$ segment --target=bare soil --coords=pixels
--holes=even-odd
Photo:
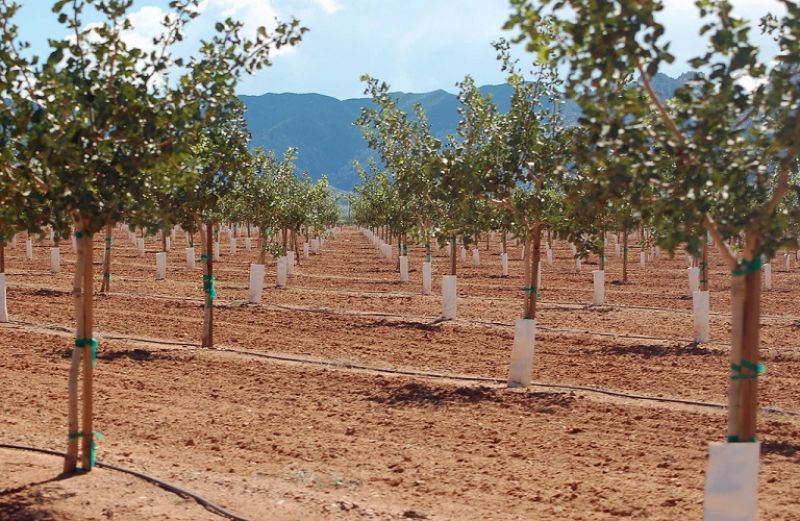
[[[577,274],[567,244],[555,244],[555,266],[544,266],[533,385],[525,391],[504,388],[515,321],[523,305],[520,248],[510,248],[510,278],[500,278],[499,242],[480,243],[482,267],[458,267],[459,320],[440,322],[440,279],[448,264],[443,250],[434,256],[434,296],[420,295],[423,247],[410,249],[411,282],[401,285],[395,264],[386,263],[359,233],[348,228],[326,242],[321,255],[301,259],[287,290],[274,289],[275,261],[269,261],[263,303],[247,305],[248,266],[258,258],[239,238],[239,254],[231,256],[225,239],[217,266],[216,350],[199,349],[203,294],[201,269],[186,271],[182,233],[169,254],[167,281],[155,281],[155,254],[161,242],[150,238],[145,258],[137,257],[131,242],[118,231],[113,248],[112,293],[96,296],[95,324],[101,344],[95,382],[97,426],[105,435],[98,448],[98,460],[140,470],[182,486],[250,519],[675,519],[700,519],[708,441],[724,439],[730,320],[729,276],[718,257],[712,256],[712,344],[698,346],[690,341],[692,320],[684,254],[661,256],[640,269],[637,250],[631,255],[629,284],[621,285],[621,260],[608,248],[606,306],[591,307],[593,260]],[[24,242],[7,251],[8,308],[13,322],[0,326],[0,441],[63,450],[66,445],[66,390],[74,317],[70,292],[74,260],[68,244],[61,247],[62,273],[53,276],[49,269],[49,242],[37,241],[32,262],[24,259]],[[769,371],[760,382],[759,438],[762,442],[760,502],[761,519],[800,520],[800,387],[795,376],[800,372],[800,304],[794,296],[800,275],[795,263],[787,272],[782,258],[774,263],[774,289],[763,294],[762,354]],[[199,505],[136,479],[105,470],[58,480],[62,462],[57,457],[0,449],[0,519],[215,519]],[[101,260],[102,243],[98,238],[94,258]]]

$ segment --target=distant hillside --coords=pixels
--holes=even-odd
[[[353,124],[363,108],[372,102],[369,98],[341,100],[318,94],[268,94],[240,97],[247,107],[246,116],[252,135],[254,145],[281,152],[289,147],[297,147],[299,151],[298,166],[300,170],[308,171],[315,180],[325,173],[333,186],[349,192],[358,182],[358,176],[352,167],[353,160],[365,161],[374,154],[368,149],[359,129]],[[429,118],[434,135],[440,139],[454,132],[460,117],[457,111],[459,105],[456,95],[440,90],[427,93],[393,93],[402,109],[411,112],[416,103],[422,104]],[[674,79],[660,73],[652,81],[655,91],[664,99],[671,98],[676,89],[688,79],[688,73]],[[484,94],[490,94],[503,112],[508,111],[512,89],[509,85],[488,85],[480,88]],[[572,124],[578,119],[579,111],[574,101],[565,105],[565,119]]]

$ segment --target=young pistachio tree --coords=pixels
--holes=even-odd
[[[317,235],[321,235],[329,228],[339,222],[340,218],[340,209],[336,198],[330,189],[330,185],[326,176],[322,176],[319,180],[311,185],[307,201],[306,210],[304,213],[307,217],[305,225],[316,231]]]
[[[534,80],[527,81],[509,54],[509,43],[502,40],[494,44],[505,71],[509,73],[507,81],[514,89],[509,113],[500,118],[497,132],[501,149],[488,157],[485,170],[477,172],[477,183],[495,205],[505,209],[512,221],[515,234],[524,240],[524,304],[522,318],[536,320],[537,277],[541,254],[542,233],[545,228],[561,224],[563,207],[560,203],[564,193],[566,171],[571,161],[571,146],[572,134],[561,118],[562,95],[560,89],[561,84],[554,69],[546,66],[538,67],[534,72]]]
[[[396,183],[389,172],[380,169],[375,161],[370,160],[368,165],[369,170],[365,169],[359,162],[355,162],[354,166],[361,179],[361,184],[355,188],[356,205],[354,207],[355,217],[361,224],[383,231],[383,236],[387,242],[395,237],[402,238],[403,234],[409,232],[417,222],[409,204],[401,200]]]
[[[314,183],[308,173],[296,174],[295,156],[284,162],[279,170],[280,175],[278,177],[281,196],[279,201],[277,217],[277,225],[284,231],[282,249],[284,253],[291,248],[295,253],[295,257],[299,259],[299,236],[304,235],[307,242],[312,238],[320,238],[326,228],[326,223],[318,221],[315,212],[316,201],[322,193],[329,194],[327,177],[323,176],[320,180]]]
[[[366,171],[357,161],[355,167],[362,180],[362,184],[367,184],[368,190],[360,192],[362,196],[368,194],[373,197],[374,207],[378,208],[379,219],[376,224],[382,227],[388,232],[388,237],[397,237],[399,256],[405,255],[407,246],[406,241],[407,236],[419,222],[418,215],[411,200],[403,197],[402,192],[398,186],[398,181],[387,171],[378,169],[374,161],[369,162],[370,173]]]
[[[172,47],[183,38],[183,25],[197,15],[197,0],[171,1],[171,13],[163,22],[163,33],[154,40],[156,51],[146,52],[126,43],[125,32],[130,29],[130,1],[57,0],[52,8],[71,36],[64,40],[48,40],[52,52],[42,63],[34,60],[16,72],[10,98],[20,117],[30,121],[24,140],[27,155],[34,158],[26,170],[32,189],[49,202],[49,212],[68,217],[74,227],[78,245],[74,289],[77,324],[77,336],[71,366],[69,390],[69,442],[64,471],[75,471],[80,439],[82,470],[93,468],[95,449],[93,422],[93,367],[98,343],[93,337],[93,235],[130,214],[151,191],[167,184],[165,164],[174,163],[190,152],[191,137],[218,113],[219,102],[232,94],[239,74],[268,64],[269,52],[277,46],[296,42],[300,32],[296,22],[280,24],[272,36],[261,30],[254,41],[241,37],[241,24],[228,20],[217,25],[218,34],[202,45],[198,56],[186,64],[172,55]],[[82,428],[78,428],[78,374],[83,369]],[[6,42],[13,59],[18,60],[20,43]],[[171,71],[182,75],[175,81],[164,81]],[[65,223],[57,233],[64,235],[70,231]],[[13,9],[5,9],[0,16],[13,16]],[[66,219],[50,219],[51,223],[64,223]],[[91,17],[94,23],[85,25],[85,17]],[[0,23],[9,27],[8,17]]]
[[[358,172],[362,182],[354,188],[354,194],[351,211],[353,220],[362,226],[368,227],[374,231],[378,230],[385,225],[387,219],[385,215],[387,208],[385,201],[384,186],[378,175],[376,168],[372,168],[370,172],[366,171],[359,163],[355,163],[354,166]]]
[[[661,223],[663,245],[671,249],[684,242],[694,251],[705,238],[693,223],[699,223],[711,237],[731,272],[733,316],[728,434],[731,443],[755,440],[759,365],[761,266],[785,241],[792,212],[780,205],[787,192],[799,190],[791,178],[800,142],[800,84],[796,80],[799,68],[800,5],[783,1],[788,13],[773,25],[779,50],[773,67],[761,62],[749,35],[751,24],[733,15],[731,2],[700,0],[695,4],[704,23],[700,33],[708,39],[708,51],[689,63],[699,74],[677,93],[677,110],[670,111],[654,90],[650,80],[663,63],[673,62],[658,17],[664,4],[654,1],[543,0],[535,6],[526,0],[512,0],[515,10],[507,26],[519,28],[530,49],[554,64],[568,65],[568,93],[577,99],[584,111],[583,122],[598,147],[620,150],[623,154],[607,154],[605,167],[593,171],[597,184],[607,190],[609,198],[624,198],[623,190],[639,192],[642,185],[654,186],[651,198],[641,200]],[[557,45],[541,28],[546,17],[554,16],[560,39]],[[744,236],[742,258],[737,258],[732,248],[734,239]],[[618,89],[621,80],[638,73],[640,82]],[[658,116],[658,125],[644,125],[653,110]],[[746,89],[740,79],[750,77],[757,87]]]
[[[188,174],[182,192],[182,205],[192,213],[200,231],[202,253],[200,257],[203,265],[204,315],[201,347],[213,347],[213,301],[216,295],[213,261],[214,230],[225,218],[222,202],[233,191],[237,176],[251,168],[251,156],[248,150],[250,135],[244,118],[243,107],[238,98],[230,97],[225,107],[221,107],[213,121],[206,125],[192,148],[193,155],[185,164]]]
[[[31,123],[31,110],[18,110],[16,103],[30,103],[16,95],[19,85],[19,75],[29,69],[31,64],[18,53],[18,47],[25,45],[18,42],[18,28],[11,23],[19,5],[0,2],[0,232],[0,322],[7,322],[6,287],[5,273],[6,269],[6,246],[17,232],[23,230],[37,233],[54,217],[50,211],[51,207],[42,192],[43,182],[37,175],[38,163],[27,146],[27,131]]]
[[[267,152],[259,147],[254,151],[252,161],[235,176],[232,190],[224,201],[227,217],[232,221],[256,226],[258,230],[258,240],[259,264],[265,264],[266,256],[271,244],[268,233],[277,228],[279,220],[279,209],[286,194],[281,189],[283,177],[288,165],[294,160],[295,154],[294,148],[285,152],[282,161],[272,152]]]
[[[373,106],[362,109],[362,114],[356,122],[361,128],[369,146],[378,153],[384,166],[391,175],[403,208],[412,213],[415,219],[403,233],[416,233],[425,244],[427,259],[431,260],[431,243],[436,216],[440,213],[440,206],[433,193],[434,181],[425,167],[437,153],[441,145],[432,135],[428,119],[421,104],[415,104],[413,116],[401,110],[389,92],[389,85],[364,75],[361,80],[367,83],[366,93],[372,97]],[[401,248],[400,255],[407,253],[407,244],[405,250]]]
[[[435,230],[441,246],[450,241],[450,275],[457,275],[457,235],[464,236],[471,231],[470,224],[475,217],[477,205],[475,200],[482,192],[479,184],[475,183],[475,174],[483,171],[486,163],[494,150],[491,139],[496,135],[495,125],[498,120],[496,105],[488,98],[483,96],[471,77],[467,76],[463,81],[458,83],[460,107],[458,112],[463,116],[457,127],[457,135],[451,135],[438,154],[429,154],[426,158],[426,174],[432,177],[431,191],[440,209],[438,224]]]

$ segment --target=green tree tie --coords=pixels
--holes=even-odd
[[[739,364],[735,364],[731,363],[730,367],[732,372],[731,376],[731,380],[741,380],[756,379],[767,370],[763,364],[757,364],[743,359]],[[743,372],[747,370],[751,372],[747,374]]]
[[[92,338],[88,339],[75,339],[75,347],[80,349],[81,348],[89,346],[91,347],[91,354],[92,366],[96,367],[98,342],[96,338]]]
[[[734,277],[742,277],[759,271],[764,263],[764,256],[759,256],[751,260],[743,259],[738,262],[737,267],[730,273]]]

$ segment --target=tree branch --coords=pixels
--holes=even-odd
[[[736,258],[725,241],[717,228],[715,221],[707,214],[704,217],[704,227],[712,237],[716,243],[718,248],[730,270],[732,271],[737,267],[738,263]]]
[[[638,60],[636,66],[643,84],[651,100],[656,106],[662,119],[672,133],[682,146],[686,147],[686,141],[685,137],[669,114],[661,100],[657,96],[650,82],[649,76],[642,66]]]
[[[791,164],[797,154],[794,149],[790,147],[788,156],[782,163],[782,167],[777,179],[776,184],[771,197],[761,214],[761,218],[764,218],[773,213],[790,188],[789,177],[791,170]]]

